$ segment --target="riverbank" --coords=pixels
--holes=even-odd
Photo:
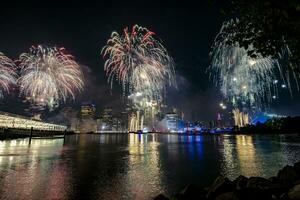
[[[254,125],[247,125],[243,127],[240,128],[234,127],[233,131],[236,131],[244,133],[253,133],[262,134],[260,133],[269,134],[287,134],[300,133],[300,125],[299,127],[300,121],[300,117],[284,117],[286,118],[272,119],[265,121],[267,122],[261,123],[258,122]]]
[[[282,169],[278,171],[277,176],[271,177],[267,179],[260,177],[252,177],[248,178],[241,175],[234,180],[229,180],[228,178],[221,176],[217,177],[211,186],[207,187],[201,187],[194,185],[188,185],[182,190],[173,196],[172,197],[168,197],[163,194],[160,194],[153,199],[156,200],[207,200],[251,200],[255,199],[274,200],[300,200],[300,161],[291,166],[286,166]]]

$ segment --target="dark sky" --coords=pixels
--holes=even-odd
[[[77,102],[91,100],[96,104],[99,110],[105,106],[116,106],[121,104],[121,95],[118,89],[109,91],[103,71],[103,60],[99,54],[113,30],[121,32],[124,27],[136,24],[146,27],[156,33],[156,37],[160,39],[176,62],[175,68],[180,89],[176,91],[169,91],[168,103],[174,105],[185,111],[187,119],[193,116],[201,120],[206,120],[214,118],[221,96],[216,88],[209,79],[205,69],[209,66],[209,58],[208,54],[213,40],[225,18],[220,13],[221,3],[207,0],[199,1],[150,1],[140,1],[90,1],[70,2],[40,1],[36,2],[28,1],[22,3],[9,1],[1,5],[0,17],[1,21],[0,42],[0,51],[15,60],[21,53],[27,51],[32,44],[43,44],[63,46],[74,56],[78,62],[84,66],[87,83],[86,91],[78,98]],[[298,92],[293,99],[284,94],[282,100],[271,107],[283,114],[300,114],[299,95]],[[13,107],[9,104],[2,104],[2,109],[15,111],[19,104]]]

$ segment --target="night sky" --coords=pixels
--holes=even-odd
[[[176,63],[175,69],[177,74],[178,90],[168,91],[168,104],[178,107],[184,111],[187,119],[209,120],[214,118],[219,108],[218,104],[222,98],[219,92],[210,79],[206,70],[209,65],[209,55],[210,47],[215,36],[218,32],[222,23],[226,18],[220,13],[220,8],[225,4],[215,1],[174,1],[164,1],[101,1],[97,3],[93,1],[69,2],[44,1],[20,3],[10,1],[6,3],[2,2],[0,14],[1,23],[0,40],[0,51],[13,59],[17,59],[20,53],[28,51],[29,47],[34,44],[42,44],[64,46],[84,68],[85,78],[87,83],[85,92],[79,96],[74,105],[78,105],[83,101],[91,101],[95,103],[99,111],[106,106],[112,106],[117,107],[122,105],[121,94],[118,88],[111,90],[107,85],[103,70],[104,61],[100,55],[101,51],[112,31],[121,32],[124,27],[136,24],[146,27],[156,33],[156,38],[160,39]],[[299,92],[295,91],[292,100],[288,91],[283,91],[279,100],[270,106],[271,111],[289,115],[300,114]],[[2,101],[1,109],[12,112],[21,112],[22,104],[10,97]]]

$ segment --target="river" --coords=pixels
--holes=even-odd
[[[82,135],[67,136],[65,140],[61,139],[32,139],[30,146],[28,138],[23,139],[0,141],[0,199],[142,199],[150,199],[160,193],[173,194],[189,183],[193,183],[204,186],[209,186],[220,173],[234,180],[238,175],[268,177],[276,175],[277,171],[287,164],[291,165],[300,160],[300,135],[209,135],[187,136],[172,134],[147,134],[143,135],[131,134]]]

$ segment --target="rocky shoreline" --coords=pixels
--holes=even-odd
[[[300,200],[300,161],[291,166],[286,166],[282,169],[278,171],[277,176],[271,177],[267,179],[260,177],[252,177],[248,178],[242,175],[238,177],[232,181],[225,177],[221,176],[217,177],[212,185],[208,187],[204,188],[191,184],[186,186],[183,190],[171,197],[168,197],[163,194],[160,194],[153,199],[156,200],[215,200],[261,200]]]

